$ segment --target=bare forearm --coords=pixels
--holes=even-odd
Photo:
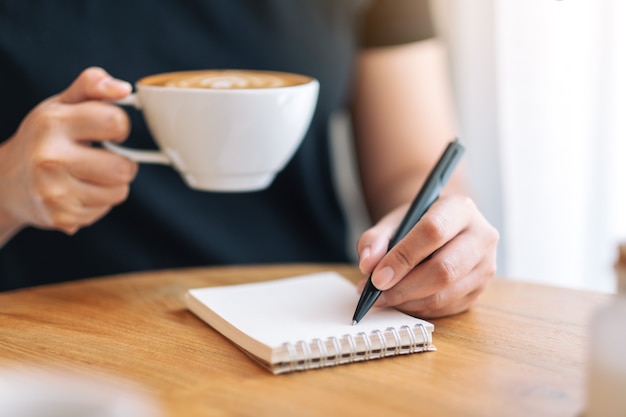
[[[365,198],[373,220],[377,220],[396,207],[411,200],[446,145],[456,134],[451,96],[447,75],[444,50],[438,41],[430,40],[413,44],[363,51],[359,60],[353,107],[353,117],[357,152]],[[446,192],[463,190],[461,175],[456,174]]]
[[[9,151],[8,141],[4,141],[0,146],[0,249],[23,227],[17,219],[11,214],[14,210],[9,209],[12,202],[13,202],[12,191],[21,188],[14,180],[13,170],[9,169],[11,165],[8,161],[16,156]]]

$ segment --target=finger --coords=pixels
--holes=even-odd
[[[449,197],[435,202],[408,234],[385,255],[373,271],[372,282],[379,289],[386,290],[392,287],[420,263],[449,241],[468,227],[472,217],[476,213],[476,209],[472,201],[465,197]]]
[[[463,312],[470,308],[479,296],[487,287],[490,280],[485,279],[486,275],[479,267],[454,285],[422,299],[408,301],[394,306],[398,309],[408,314],[425,319],[443,317]]]
[[[76,103],[88,100],[97,99],[119,99],[128,95],[132,90],[132,86],[127,82],[113,78],[104,69],[97,67],[93,67],[85,69],[70,86],[58,96],[62,103]]]
[[[481,216],[477,218],[477,223],[481,223],[448,244],[433,257],[422,264],[398,284],[391,289],[383,293],[379,299],[377,305],[384,306],[395,306],[412,314],[424,317],[438,317],[457,313],[468,309],[494,276],[496,271],[496,247],[498,239],[498,232]],[[457,262],[456,266],[441,267],[436,265],[443,265],[441,258],[448,256],[459,256],[464,255],[458,261],[450,260],[450,264]],[[435,271],[444,271],[443,275],[439,274]]]
[[[380,301],[379,305],[397,306],[411,300],[424,299],[454,286],[481,264],[485,255],[481,242],[469,233],[462,233],[439,250],[431,257],[419,265],[392,288],[388,289]]]
[[[362,273],[367,274],[371,273],[375,266],[380,261],[387,251],[388,245],[393,233],[396,222],[395,218],[400,216],[388,216],[362,234],[357,243],[357,252],[359,255],[359,267]]]
[[[48,227],[61,230],[69,234],[73,234],[80,228],[91,224],[103,217],[114,206],[125,200],[128,195],[128,186],[103,187],[68,179],[63,187],[50,188],[42,195],[48,215]]]
[[[134,179],[138,171],[138,164],[130,159],[101,148],[95,148],[88,145],[74,144],[68,144],[49,151],[49,147],[45,147],[38,151],[36,157],[37,161],[33,168],[35,173],[34,177],[40,181],[35,185],[41,194],[50,188],[54,190],[58,187],[63,191],[70,179],[101,186],[110,186],[127,185]]]
[[[106,205],[90,207],[75,205],[73,210],[67,210],[67,206],[65,210],[52,210],[53,227],[66,233],[71,235],[75,233],[83,227],[91,225],[106,215],[113,207],[113,205]]]
[[[115,154],[104,149],[85,147],[79,154],[75,154],[67,163],[69,173],[77,180],[95,185],[104,186],[123,186],[129,184],[135,177],[138,171],[138,164],[122,156]]]
[[[112,140],[117,142],[121,142],[127,137],[130,132],[130,120],[128,114],[122,109],[112,104],[98,101],[89,101],[70,106],[64,106],[62,112],[57,112],[66,133],[70,137],[76,139],[92,141]]]
[[[98,209],[104,207],[111,207],[119,204],[125,201],[129,195],[130,186],[127,184],[112,186],[100,186],[92,184],[81,183],[80,188],[77,192],[78,199],[82,208],[87,209]]]

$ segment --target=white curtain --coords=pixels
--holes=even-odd
[[[456,94],[461,138],[467,144],[471,183],[478,203],[487,216],[501,231],[499,275],[557,285],[610,291],[614,289],[613,263],[619,241],[626,239],[626,0],[432,0],[436,18],[450,51],[451,74]]]

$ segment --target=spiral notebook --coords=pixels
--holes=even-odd
[[[374,308],[357,324],[353,326],[351,320],[359,296],[354,285],[344,277],[332,271],[256,283],[191,289],[186,293],[185,302],[189,310],[226,337],[261,365],[275,374],[319,368],[404,354],[436,350],[432,343],[433,324],[390,308]]]

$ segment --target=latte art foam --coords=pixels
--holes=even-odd
[[[251,70],[208,70],[206,71],[195,71],[164,74],[157,75],[145,78],[140,82],[145,84],[179,88],[229,89],[253,89],[286,87],[295,85],[304,84],[311,81],[311,78],[303,75],[277,72],[270,72]]]
[[[276,76],[256,74],[246,74],[242,75],[232,74],[225,74],[223,75],[215,74],[203,75],[174,80],[169,80],[165,85],[171,87],[198,88],[228,89],[239,88],[265,88],[282,87],[287,85],[285,80]]]

